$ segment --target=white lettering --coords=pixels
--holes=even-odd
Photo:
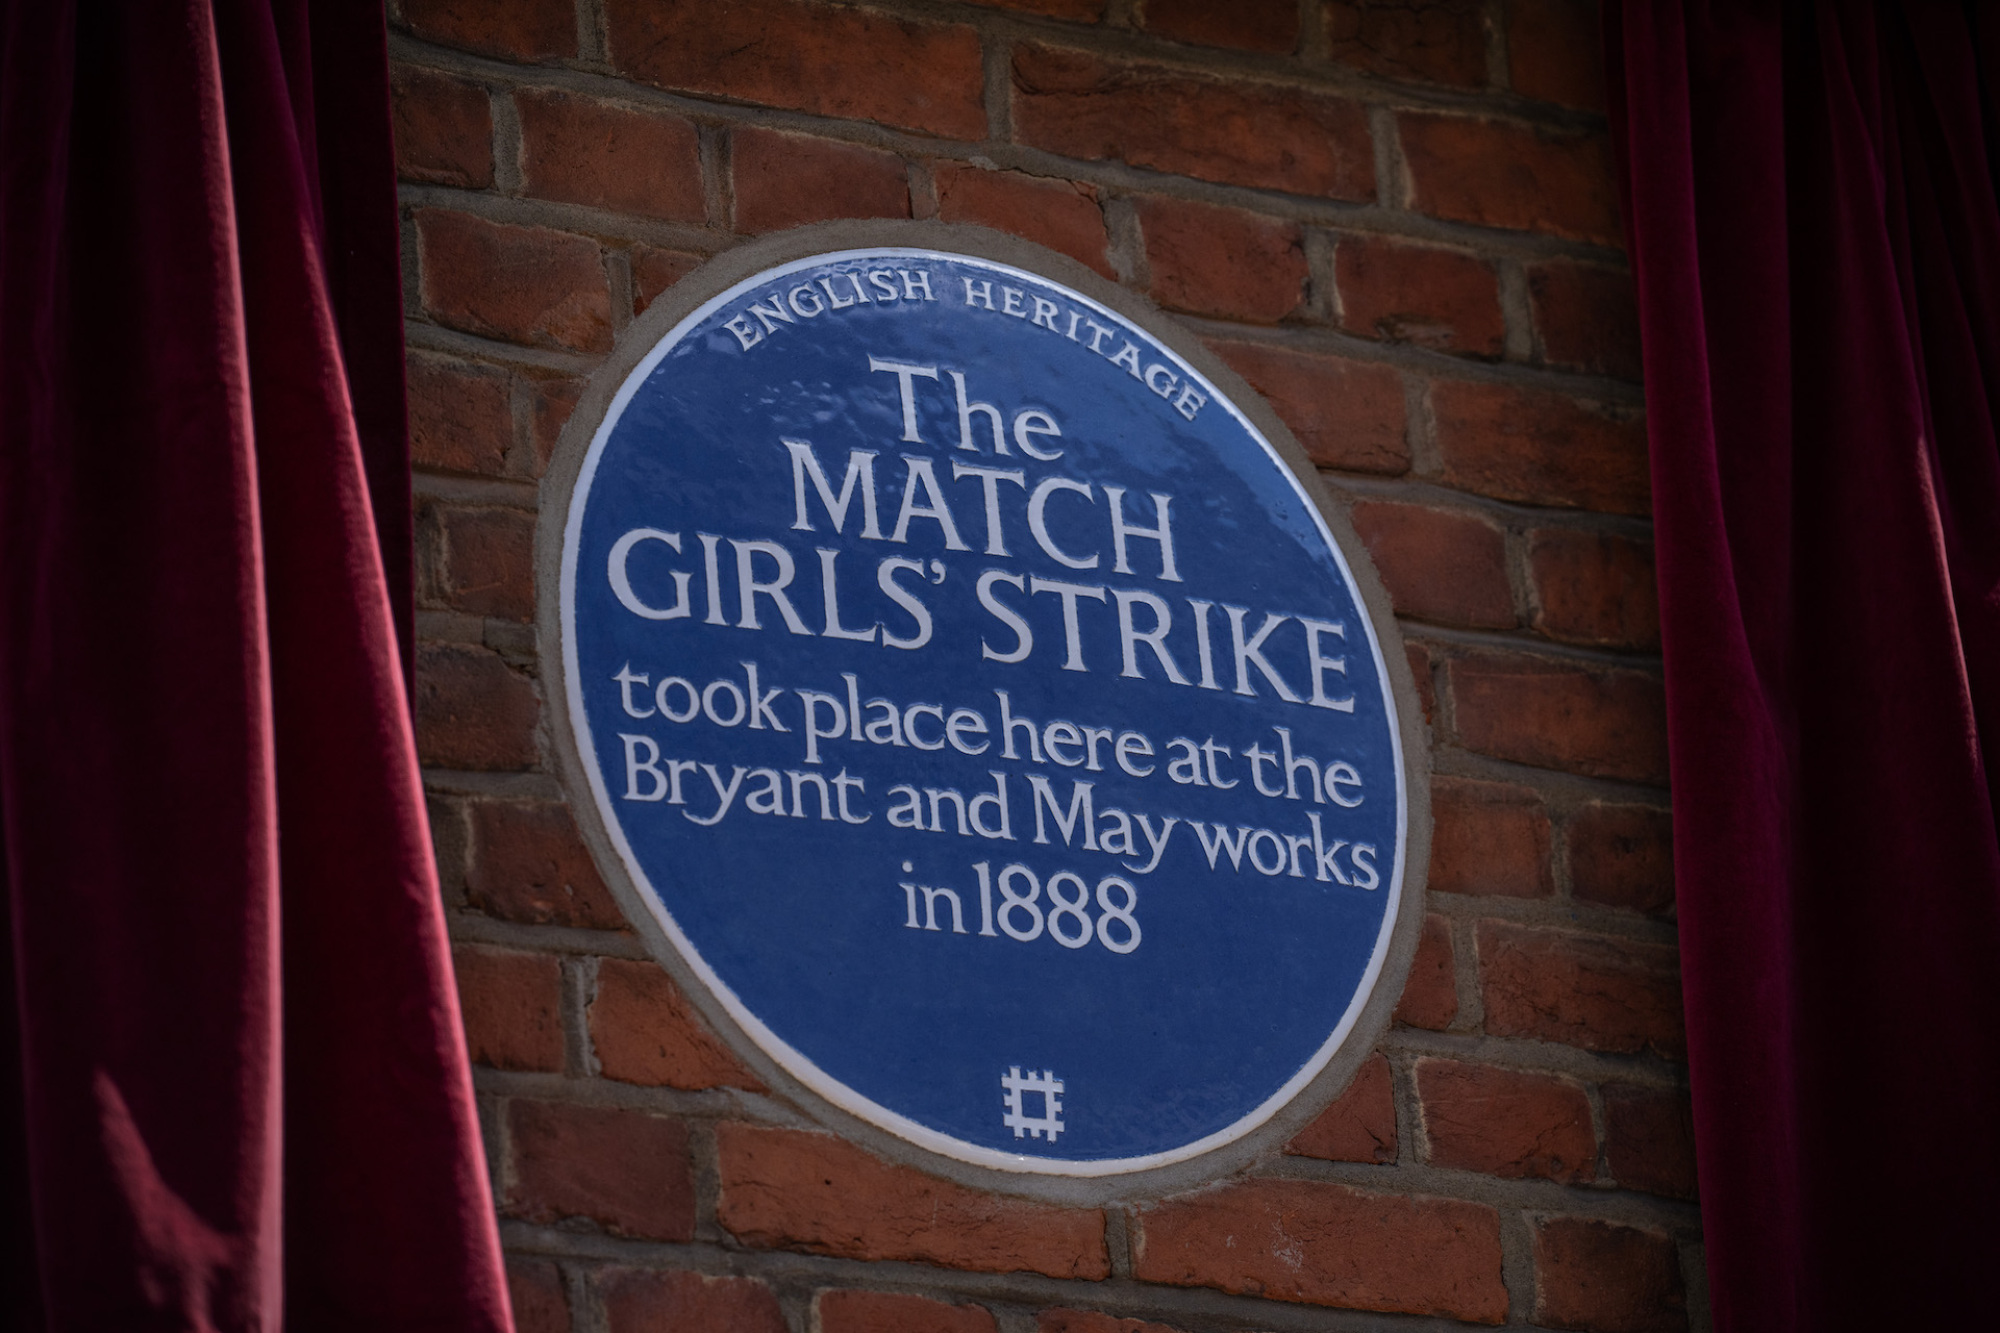
[[[1049,592],[1057,593],[1062,601],[1067,653],[1063,666],[1064,670],[1084,672],[1088,670],[1082,659],[1076,600],[1080,597],[1089,597],[1100,602],[1106,601],[1106,590],[1103,586],[1080,585],[1061,581],[1047,580],[1035,576],[1030,579],[1031,596]]]
[[[1248,668],[1253,663],[1283,700],[1294,703],[1303,702],[1281,679],[1261,650],[1269,634],[1291,617],[1270,612],[1255,636],[1246,641],[1244,637],[1244,617],[1248,609],[1226,605],[1230,626],[1236,674],[1235,694],[1254,696],[1256,692],[1249,683]]]
[[[897,582],[895,575],[902,570],[914,571],[923,577],[923,565],[919,561],[896,558],[882,560],[878,568],[878,585],[884,594],[910,614],[916,623],[916,633],[913,637],[902,638],[892,635],[884,627],[882,641],[886,646],[910,650],[922,648],[932,638],[933,626],[931,616],[923,602]]]
[[[672,577],[676,593],[674,605],[664,608],[656,608],[645,603],[636,594],[629,580],[628,561],[632,550],[641,541],[660,541],[678,554],[682,548],[679,534],[651,528],[637,528],[626,533],[612,546],[608,559],[608,576],[610,587],[621,604],[636,615],[652,620],[667,620],[690,616],[689,593],[691,574],[674,570]]]
[[[1013,425],[1014,440],[1018,447],[1031,457],[1044,462],[1055,461],[1064,455],[1062,449],[1044,450],[1032,443],[1030,436],[1060,437],[1063,433],[1054,418],[1046,412],[1034,409],[1025,409],[1016,415]]]
[[[913,385],[913,379],[918,376],[938,380],[938,372],[935,366],[923,366],[886,360],[869,355],[870,370],[874,372],[889,372],[897,375],[902,409],[903,431],[901,439],[906,442],[923,443],[918,428]]]
[[[658,745],[651,738],[641,735],[620,734],[626,759],[627,788],[622,799],[656,803],[667,795],[669,784],[666,776],[657,766],[661,756]],[[650,790],[641,792],[638,782],[641,773],[653,779]],[[644,747],[645,757],[639,758],[639,747]]]
[[[921,456],[904,455],[907,469],[903,500],[896,527],[890,539],[894,543],[906,543],[909,524],[915,518],[929,518],[939,525],[948,550],[965,551],[970,549],[960,538],[951,514],[940,491],[931,460]],[[918,486],[923,490],[924,503],[918,504]]]
[[[795,494],[795,530],[814,531],[807,511],[806,482],[809,477],[838,533],[844,533],[844,522],[858,485],[862,502],[863,521],[859,535],[865,539],[880,540],[872,461],[875,451],[850,450],[847,468],[839,494],[835,494],[810,442],[782,439],[791,456]]]
[[[738,628],[762,629],[757,613],[756,598],[759,593],[769,597],[776,606],[791,633],[810,637],[812,632],[798,615],[785,591],[795,578],[796,568],[790,552],[778,543],[767,541],[745,541],[732,539],[731,544],[736,549],[740,615]],[[773,581],[758,581],[753,571],[753,560],[758,553],[768,557],[777,565],[778,575]]]
[[[1308,658],[1312,684],[1311,705],[1332,710],[1353,713],[1356,702],[1351,694],[1346,699],[1334,700],[1326,695],[1324,687],[1324,673],[1329,670],[1345,674],[1345,657],[1327,658],[1320,652],[1320,635],[1326,633],[1344,639],[1344,626],[1339,623],[1330,623],[1301,617],[1307,636]]]
[[[1161,557],[1161,572],[1159,576],[1163,581],[1181,581],[1177,571],[1169,512],[1171,496],[1155,492],[1148,493],[1155,502],[1156,527],[1148,528],[1125,522],[1122,509],[1123,488],[1106,485],[1105,490],[1112,523],[1114,543],[1114,571],[1127,574],[1133,573],[1128,562],[1127,539],[1132,536],[1159,542]]]
[[[1044,552],[1063,565],[1076,569],[1095,569],[1100,558],[1095,552],[1086,558],[1072,556],[1057,546],[1049,532],[1045,512],[1050,497],[1058,490],[1079,493],[1089,502],[1094,503],[1093,489],[1090,484],[1059,476],[1044,478],[1031,494],[1028,506],[1028,516],[1031,533]]]

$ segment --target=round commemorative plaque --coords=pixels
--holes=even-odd
[[[1414,945],[1428,826],[1422,738],[1401,646],[1374,578],[1297,448],[1265,407],[1193,338],[1077,264],[979,230],[913,224],[807,229],[736,251],[683,282],[628,332],[564,437],[544,524],[544,636],[559,663],[557,738],[593,847],[655,951],[756,1068],[832,1126],[941,1170],[1019,1189],[1132,1186],[1137,1172],[1179,1183],[1268,1147],[1337,1093],[1386,1021]]]

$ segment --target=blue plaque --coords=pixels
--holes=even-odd
[[[608,870],[653,921],[664,957],[760,1067],[851,1120],[952,1163],[1039,1176],[1116,1177],[1202,1158],[1270,1124],[1294,1128],[1358,1024],[1371,1041],[1405,969],[1414,895],[1412,816],[1424,813],[1392,672],[1406,674],[1392,624],[1376,618],[1298,452],[1263,408],[1191,339],[1067,262],[934,228],[923,245],[861,245],[772,262],[642,326],[573,431],[554,585],[563,725]]]

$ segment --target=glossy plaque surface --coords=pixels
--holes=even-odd
[[[560,609],[569,721],[610,840],[692,975],[779,1066],[837,1107],[937,1154],[1002,1170],[1097,1176],[1173,1164],[1232,1141],[1266,1121],[1333,1058],[1383,968],[1403,891],[1408,803],[1398,720],[1376,633],[1327,524],[1277,452],[1215,385],[1135,324],[1062,284],[978,257],[885,247],[825,254],[765,271],[694,310],[644,357],[614,398],[581,465],[564,532]]]

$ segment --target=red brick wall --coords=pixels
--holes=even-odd
[[[1617,1332],[1706,1326],[1676,967],[1661,698],[1637,358],[1599,90],[1594,5],[1573,0],[1052,0],[852,6],[785,0],[401,0],[392,10],[421,554],[420,736],[518,1311],[525,1330],[1068,1331],[1436,1327],[1454,1321]],[[987,223],[1067,253],[1173,310],[1272,401],[1352,512],[1395,600],[1434,731],[1436,839],[1424,940],[1394,1027],[1343,1098],[1283,1153],[1208,1191],[1098,1211],[986,1195],[869,1156],[775,1102],[706,1030],[626,928],[578,838],[548,758],[530,560],[538,480],[578,388],[637,310],[705,258],[750,235],[823,218],[908,216]]]

